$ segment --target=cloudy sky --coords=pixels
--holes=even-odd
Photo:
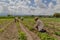
[[[52,15],[56,12],[60,12],[60,0],[0,0],[0,15],[6,15],[8,14],[13,15]]]

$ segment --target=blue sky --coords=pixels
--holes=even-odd
[[[48,6],[51,1],[54,5],[56,5],[56,1],[48,0],[42,0],[42,2]],[[32,5],[32,7],[35,3],[34,0],[29,0],[32,2],[28,5]],[[9,0],[0,0],[0,2],[4,2],[9,3]],[[18,2],[20,0],[11,0],[14,2]],[[23,1],[24,0],[22,0],[22,1]]]
[[[47,7],[51,1],[55,6],[57,4],[56,1],[50,0],[42,0],[42,3],[46,4]],[[34,0],[30,0],[31,2],[30,6],[31,4],[33,7],[34,2],[35,4]]]
[[[55,6],[57,4],[56,1],[50,0],[42,0],[42,4],[43,2],[47,7],[51,1]],[[28,3],[29,6],[36,6],[33,4],[35,4],[34,0],[29,0],[32,2],[30,4]],[[8,0],[0,0],[0,2],[10,3],[10,1]],[[10,0],[14,2],[18,2],[20,0]],[[23,1],[24,0],[22,0],[22,1]]]
[[[42,0],[43,4],[44,3],[48,6],[51,1],[54,5],[56,5],[56,1],[49,0]],[[44,2],[46,1],[46,3]]]

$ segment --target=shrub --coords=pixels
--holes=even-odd
[[[60,13],[56,13],[52,16],[56,17],[60,17]]]
[[[56,35],[60,36],[60,32],[55,32]]]
[[[19,40],[27,40],[26,36],[24,32],[20,32],[19,35]]]
[[[42,40],[57,40],[57,38],[55,38],[51,36],[50,36],[46,33],[39,33],[38,31],[38,35],[41,39]]]
[[[2,29],[0,29],[0,32],[4,32],[4,30]]]

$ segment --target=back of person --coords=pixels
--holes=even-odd
[[[42,21],[37,17],[35,17],[35,22],[37,23],[33,26],[40,32],[46,32],[45,28],[44,30],[44,25]]]
[[[38,19],[36,22],[38,29],[38,31],[42,30],[44,26],[42,21]]]
[[[15,22],[18,22],[19,21],[17,16],[16,18],[15,16]]]
[[[21,21],[23,21],[23,19],[25,18],[21,17]]]

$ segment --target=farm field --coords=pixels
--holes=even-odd
[[[39,32],[38,31],[34,29],[35,21],[34,22],[34,17],[26,17],[28,18],[24,17],[23,19],[25,20],[21,21],[19,17],[19,22],[14,22],[14,18],[10,19],[7,18],[7,19],[2,18],[4,19],[0,19],[0,40],[60,40],[60,18],[40,18],[41,22],[42,20],[44,24],[44,29],[48,30],[47,31],[47,33],[43,33]]]
[[[24,18],[24,20],[22,22],[29,30],[36,33],[40,38],[42,40],[60,40],[60,18],[40,18],[40,20],[42,20],[44,24],[44,28],[49,32],[47,33],[36,32],[38,31],[35,32],[34,28],[34,24],[35,24],[34,18],[28,17],[30,18]]]
[[[20,27],[18,22],[15,23],[14,21],[14,17],[13,19],[6,19],[2,18],[4,19],[0,19],[0,40],[26,40],[25,35],[25,33],[21,31]]]
[[[14,19],[0,19],[0,29],[8,24],[9,22],[13,20]]]

